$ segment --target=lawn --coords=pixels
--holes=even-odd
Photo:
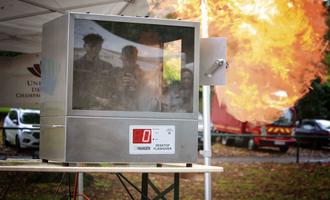
[[[319,163],[309,164],[277,164],[271,163],[237,164],[221,163],[225,171],[220,174],[212,174],[212,187],[213,199],[314,199],[330,199],[330,164],[323,164]],[[69,191],[68,182],[68,175],[63,177],[62,174],[25,173],[21,172],[14,173],[0,172],[0,191],[2,196],[8,187],[6,199],[60,199]],[[130,199],[128,195],[114,174],[91,173],[85,175],[85,194],[92,199]],[[204,189],[203,174],[183,174],[180,180],[180,199],[204,199]],[[150,177],[154,183],[164,189],[166,186],[170,185],[173,179],[171,174],[157,175],[153,173]],[[140,181],[140,174],[124,174],[133,182],[139,185]],[[129,187],[136,199],[140,198],[139,194],[134,192],[133,188]],[[154,197],[151,187],[149,187],[150,194]],[[173,195],[169,194],[167,198],[172,199]],[[73,182],[73,176],[71,173],[71,185]],[[70,189],[72,192],[72,184]]]

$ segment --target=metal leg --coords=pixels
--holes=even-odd
[[[148,190],[149,184],[156,193],[158,195],[152,199],[155,200],[160,200],[158,199],[166,200],[166,199],[165,195],[173,190],[174,194],[174,200],[179,200],[179,188],[180,174],[178,173],[174,173],[174,183],[167,187],[165,190],[161,191],[155,186],[149,178],[149,174],[147,173],[142,173],[141,188],[141,190],[120,173],[116,173],[116,175],[125,189],[128,194],[130,195],[131,199],[134,199],[123,180],[125,180],[130,185],[137,191],[141,194],[141,200],[149,200],[148,194]]]
[[[296,152],[296,163],[299,163],[300,159],[300,146],[299,142],[297,142],[297,146],[296,149],[297,147]]]
[[[160,196],[161,194],[161,192],[150,179],[149,179],[148,183],[154,191],[155,193],[156,191],[157,196]],[[168,200],[163,196],[160,198],[163,200]]]
[[[148,173],[142,173],[142,177],[141,190],[142,188],[141,196],[141,200],[147,200],[148,194]]]
[[[130,181],[123,175],[120,173],[116,173],[122,178],[129,184],[137,191],[138,191],[141,195],[142,191]]]
[[[132,194],[130,192],[126,185],[123,181],[120,176],[120,174],[116,173],[116,175],[119,180],[126,191],[129,195],[132,200],[134,200],[134,198]]]
[[[162,198],[168,193],[172,190],[174,189],[174,184],[171,185],[163,191],[156,197],[152,200],[157,200]]]
[[[179,200],[179,187],[180,175],[179,173],[175,173],[174,176],[174,200]]]
[[[163,191],[157,194],[159,195],[153,199],[155,200],[162,199],[164,199],[166,194],[173,190],[174,194],[174,198],[172,199],[177,200],[179,200],[179,188],[180,174],[178,173],[174,173],[174,183],[168,187]]]
[[[68,180],[67,178],[68,182],[68,188],[69,192],[68,190],[68,196],[70,200],[71,200],[71,184],[70,173],[68,173]]]

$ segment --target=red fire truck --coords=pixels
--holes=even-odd
[[[296,142],[295,138],[288,137],[293,134],[293,130],[295,123],[295,112],[291,109],[287,109],[281,117],[276,121],[270,124],[264,125],[256,125],[249,122],[242,122],[238,120],[228,113],[225,105],[219,105],[216,95],[213,95],[212,102],[211,115],[211,119],[213,123],[215,132],[223,134],[221,137],[221,143],[225,145],[234,144],[247,144],[248,148],[252,150],[261,147],[278,147],[281,152],[287,152],[290,146]]]

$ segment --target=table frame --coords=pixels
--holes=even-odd
[[[67,166],[62,165],[62,163],[42,162],[42,160],[32,159],[23,160],[11,159],[8,160],[0,161],[0,171],[17,172],[48,172],[79,173],[114,173],[117,177],[127,193],[128,193],[131,199],[135,199],[128,189],[128,184],[141,194],[141,200],[149,200],[148,193],[149,185],[157,195],[154,199],[156,200],[161,199],[166,199],[165,195],[172,191],[174,199],[179,200],[180,173],[218,173],[223,172],[223,168],[216,166],[209,166],[198,164],[192,164],[187,166],[185,163],[173,163],[151,164],[132,163],[122,164],[100,163],[71,163]],[[173,173],[173,184],[172,184],[163,190],[161,190],[149,179],[149,175],[153,173],[160,174],[169,173]],[[122,173],[141,173],[141,189],[126,178]]]

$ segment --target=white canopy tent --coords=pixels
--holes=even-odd
[[[0,57],[0,90],[2,93],[0,100],[0,106],[11,107],[16,107],[39,108],[39,86],[40,78],[33,73],[39,66],[40,60],[42,29],[43,24],[68,12],[85,12],[101,14],[112,14],[116,15],[120,14],[134,16],[145,16],[148,12],[148,4],[146,0],[138,0],[136,1],[130,0],[49,0],[0,0],[0,51],[20,52],[26,54],[11,58],[5,57]],[[29,83],[37,83],[32,85]]]
[[[101,14],[120,14],[132,16],[145,16],[148,12],[148,4],[146,0],[92,0],[94,1],[86,0],[0,0],[0,51],[10,51],[26,53],[39,53],[41,50],[41,41],[42,25],[47,22],[62,15],[67,12],[85,12]]]

